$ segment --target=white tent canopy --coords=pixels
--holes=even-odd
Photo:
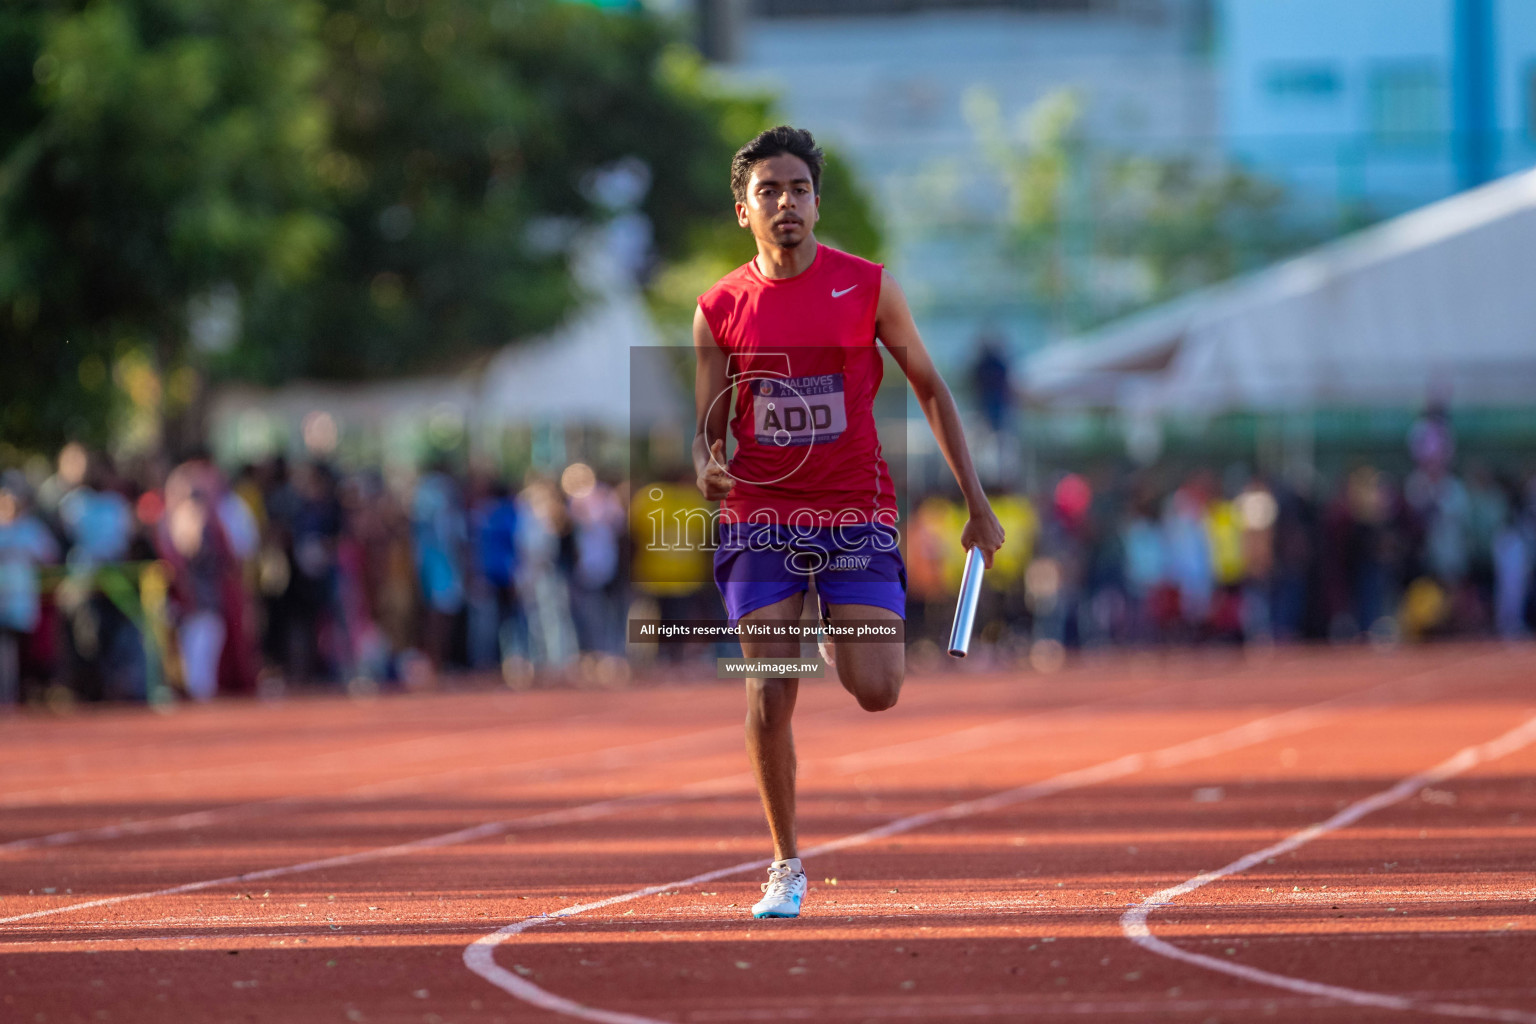
[[[1236,409],[1278,410],[1331,407],[1416,407],[1433,397],[1459,405],[1504,406],[1536,403],[1536,171],[1518,174],[1422,208],[1227,285],[1206,289],[1083,338],[1046,347],[1025,361],[1026,391],[1032,399],[1055,405],[1110,405],[1141,413],[1176,411],[1210,413]]]
[[[599,425],[620,431],[628,430],[632,421],[647,426],[658,420],[676,419],[676,410],[692,404],[679,398],[680,385],[661,371],[661,360],[643,357],[634,359],[633,393],[641,404],[631,411],[632,377],[631,350],[655,348],[663,345],[638,294],[627,292],[611,295],[598,305],[589,307],[548,337],[502,349],[492,360],[481,379],[477,417],[484,423],[566,422]]]

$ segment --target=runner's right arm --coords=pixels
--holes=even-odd
[[[971,460],[958,410],[949,389],[938,372],[922,340],[904,294],[887,270],[883,275],[877,315],[877,334],[905,374],[933,431],[941,452],[949,465],[966,501],[970,517],[962,530],[961,541],[965,548],[976,546],[982,550],[986,567],[991,568],[994,551],[1004,543],[1005,533],[986,497]]]
[[[733,489],[735,482],[726,469],[725,440],[731,406],[730,400],[716,401],[717,397],[730,390],[727,355],[719,346],[701,309],[696,309],[693,326],[693,337],[696,356],[695,392],[697,427],[691,450],[699,489],[709,501],[719,501]]]

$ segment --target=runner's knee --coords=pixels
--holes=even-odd
[[[793,680],[779,677],[747,679],[746,686],[748,705],[748,725],[764,731],[775,731],[788,725],[794,706]]]
[[[897,703],[902,683],[902,674],[899,668],[866,675],[849,687],[862,709],[871,712],[887,711]]]

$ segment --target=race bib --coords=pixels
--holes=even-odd
[[[753,395],[755,439],[761,445],[784,447],[831,443],[838,440],[847,427],[843,373],[783,379],[757,379],[750,382]]]

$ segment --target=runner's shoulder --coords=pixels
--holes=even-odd
[[[717,341],[721,341],[737,313],[746,303],[754,284],[750,261],[722,277],[703,294],[699,297],[698,306]]]
[[[832,298],[836,299],[851,292],[855,286],[859,287],[858,298],[870,315],[874,315],[882,292],[885,270],[884,265],[822,244],[825,255],[825,273],[833,283]]]
[[[861,276],[878,278],[884,273],[884,265],[822,243],[820,247],[827,256],[829,269],[848,269]]]
[[[699,304],[703,306],[716,304],[721,300],[741,296],[751,289],[755,281],[752,271],[752,262],[748,261],[724,275],[699,297]]]

